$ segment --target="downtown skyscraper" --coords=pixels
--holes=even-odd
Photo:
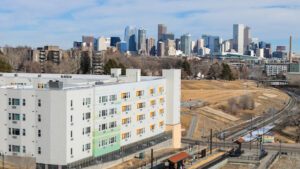
[[[191,54],[191,49],[192,51],[191,45],[192,41],[191,43],[191,34],[185,34],[181,36],[181,49],[182,51],[186,56],[190,56]]]
[[[167,33],[167,29],[166,25],[162,24],[158,24],[158,41],[162,41],[163,37],[163,35]]]
[[[250,27],[246,26],[242,24],[234,24],[233,27],[233,49],[235,49],[237,53],[242,54],[243,54],[249,49],[247,49],[249,44],[251,43],[250,32]]]
[[[124,39],[127,43],[128,49],[128,51],[136,51],[137,46],[136,43],[136,32],[137,32],[135,27],[131,26],[127,26],[125,29]]]
[[[139,29],[138,32],[138,53],[141,54],[146,54],[146,30],[144,29]]]

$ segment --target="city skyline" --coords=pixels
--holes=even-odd
[[[65,49],[71,48],[73,40],[80,40],[82,35],[89,35],[110,37],[111,36],[120,36],[123,40],[124,32],[124,28],[128,25],[133,25],[138,28],[142,27],[147,30],[147,36],[157,38],[157,24],[162,23],[168,27],[168,32],[174,33],[177,38],[186,33],[191,33],[193,41],[199,38],[204,34],[217,35],[224,39],[232,39],[232,25],[240,23],[251,26],[252,37],[257,37],[261,40],[272,43],[274,49],[278,45],[284,45],[288,46],[289,39],[289,35],[293,35],[294,39],[294,51],[300,53],[298,29],[299,25],[295,16],[299,15],[300,2],[293,0],[286,2],[280,2],[276,0],[270,0],[266,2],[255,0],[247,3],[234,0],[226,0],[221,2],[189,0],[184,2],[176,0],[156,0],[153,2],[140,2],[136,0],[121,0],[102,1],[92,0],[86,1],[80,0],[75,2],[67,0],[63,2],[55,1],[40,2],[36,0],[30,0],[25,3],[20,0],[14,1],[3,0],[0,10],[0,19],[1,23],[7,23],[0,25],[0,45],[3,46],[7,44],[12,46],[25,45],[35,47],[48,44],[58,45]]]

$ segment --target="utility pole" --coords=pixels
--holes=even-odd
[[[212,129],[210,129],[210,154],[212,154]]]
[[[252,120],[253,119],[252,116],[251,114],[251,119],[250,128],[251,126],[250,131],[250,147],[249,145],[251,151],[252,146],[251,148],[252,144],[252,129],[253,131]]]
[[[4,162],[4,152],[0,152],[0,156],[2,156],[2,169],[4,169],[4,165],[5,167]]]
[[[153,149],[151,149],[151,169],[153,169]]]

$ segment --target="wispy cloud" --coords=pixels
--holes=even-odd
[[[35,47],[47,44],[56,44],[66,48],[71,47],[73,40],[79,40],[82,34],[87,34],[96,36],[119,36],[123,37],[125,25],[134,25],[147,29],[147,35],[157,37],[157,23],[163,23],[168,25],[169,31],[175,33],[177,37],[184,33],[190,32],[194,39],[201,37],[202,34],[208,34],[219,35],[225,39],[232,37],[232,23],[244,23],[248,25],[252,28],[252,35],[261,39],[279,44],[279,43],[286,44],[286,40],[290,34],[299,37],[299,31],[300,23],[296,16],[300,16],[300,0],[294,0],[283,1],[277,0],[253,0],[249,1],[233,0],[155,0],[148,1],[136,0],[28,0],[1,0],[0,15],[0,45],[31,45]]]

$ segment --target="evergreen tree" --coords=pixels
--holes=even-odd
[[[112,73],[109,71],[113,68],[121,68],[122,70],[122,75],[125,75],[126,67],[121,63],[118,64],[114,59],[109,59],[108,61],[104,66],[104,74],[108,74]]]
[[[12,67],[4,58],[0,57],[0,72],[11,72],[12,71]]]
[[[225,63],[222,63],[222,68],[221,79],[226,80],[231,80],[229,81],[234,80],[234,77],[232,73],[229,65]]]

